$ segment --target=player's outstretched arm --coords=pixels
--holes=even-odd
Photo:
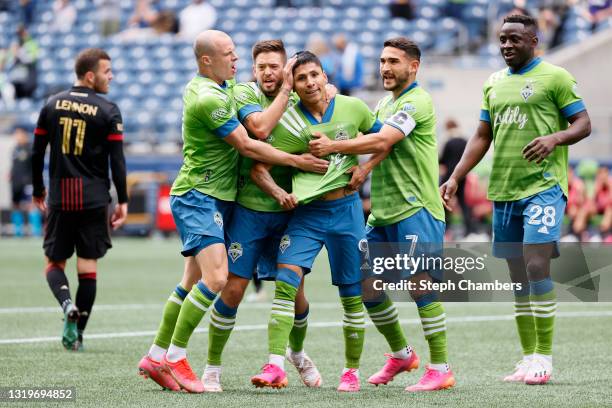
[[[469,139],[464,152],[460,160],[455,169],[446,182],[440,186],[440,193],[445,207],[450,211],[450,201],[457,191],[459,181],[463,179],[482,159],[488,150],[492,141],[492,131],[490,123],[486,121],[480,121],[475,134]]]
[[[270,173],[270,169],[274,166],[259,162],[254,164],[251,169],[250,176],[254,183],[259,187],[267,194],[274,198],[279,203],[283,209],[288,210],[294,209],[298,204],[297,198],[294,194],[288,193],[275,182]]]
[[[591,132],[591,123],[590,118],[586,110],[584,110],[568,118],[570,126],[565,130],[544,136],[537,137],[524,147],[523,152],[523,157],[530,162],[535,160],[539,164],[549,155],[550,155],[556,146],[572,145],[589,136]]]
[[[307,172],[325,173],[327,170],[328,162],[310,155],[295,155],[283,152],[264,142],[252,139],[248,137],[246,129],[240,125],[230,133],[224,140],[235,148],[242,155],[269,164],[294,167]]]
[[[294,57],[287,61],[287,63],[283,70],[283,83],[278,94],[270,105],[263,112],[255,112],[247,116],[244,121],[244,125],[252,135],[261,140],[266,139],[275,127],[285,111],[287,107],[293,87],[293,78],[292,71],[296,58]]]
[[[33,203],[42,213],[46,212],[46,204],[45,200],[46,196],[46,192],[43,177],[45,152],[48,144],[48,138],[47,131],[41,128],[36,128],[34,141],[32,149],[32,160],[31,158],[32,176],[33,191],[32,198]]]
[[[352,154],[378,154],[387,151],[396,143],[405,138],[404,133],[395,127],[385,124],[378,133],[372,133],[365,136],[347,140],[331,140],[324,135],[318,132],[313,132],[314,139],[309,142],[309,148],[312,154],[318,157],[323,157],[333,153]]]

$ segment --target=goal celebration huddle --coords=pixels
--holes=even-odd
[[[253,275],[274,282],[274,295],[269,311],[267,345],[250,358],[262,360],[263,367],[249,379],[254,387],[285,388],[293,366],[306,387],[320,387],[324,382],[337,384],[338,392],[358,392],[363,382],[378,386],[405,375],[406,392],[438,391],[456,386],[452,355],[448,353],[445,308],[431,284],[443,280],[437,271],[422,268],[404,278],[416,283],[410,292],[421,323],[422,332],[407,332],[402,326],[398,309],[387,293],[373,290],[368,273],[368,246],[410,242],[442,246],[445,232],[445,213],[462,179],[479,163],[493,144],[493,165],[488,194],[493,203],[493,255],[506,260],[512,283],[516,283],[514,311],[522,358],[511,373],[500,373],[500,380],[535,385],[549,383],[553,369],[553,343],[556,303],[550,268],[551,259],[557,256],[561,225],[567,199],[568,146],[590,135],[590,119],[570,73],[535,56],[538,42],[534,18],[513,15],[505,18],[499,37],[500,52],[508,67],[491,75],[482,88],[482,107],[476,132],[469,141],[462,158],[446,182],[439,187],[436,115],[431,95],[416,81],[421,62],[421,51],[416,43],[402,36],[385,40],[380,53],[380,75],[386,94],[372,111],[359,98],[342,95],[328,81],[319,58],[308,50],[288,57],[281,39],[258,41],[252,48],[254,82],[235,83],[237,55],[231,37],[214,29],[200,33],[192,46],[199,71],[185,87],[182,125],[183,164],[171,189],[170,207],[181,239],[184,268],[179,284],[169,290],[156,337],[138,364],[138,372],[166,389],[193,393],[222,392],[223,350],[230,339],[244,294]],[[323,378],[304,346],[308,334],[309,294],[304,284],[323,245],[328,255],[332,284],[337,288],[343,313],[344,356],[335,379]],[[56,286],[64,281],[63,262],[73,253],[46,251],[54,278],[47,281],[72,324],[64,330],[64,344],[73,350],[82,346],[84,323],[75,338],[79,309]],[[369,345],[364,343],[367,318],[371,320],[387,349],[381,369],[374,373],[360,373],[360,358]],[[191,367],[202,363],[188,359],[189,340],[206,314],[209,320],[207,361],[201,373]],[[357,191],[371,172],[371,214],[366,221]],[[39,149],[46,149],[46,138],[53,139],[50,116],[43,110],[39,124]],[[410,341],[418,335],[425,338],[428,350],[414,350]],[[34,186],[35,200],[44,204],[44,185]],[[44,241],[51,247],[54,232],[48,227]],[[357,156],[370,154],[366,162],[359,164]],[[98,259],[106,250],[83,257]],[[39,158],[34,176],[42,171]],[[112,123],[117,129],[118,108]],[[121,132],[115,129],[108,142]],[[414,379],[402,373],[416,372]]]

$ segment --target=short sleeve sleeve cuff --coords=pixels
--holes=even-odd
[[[480,112],[480,121],[491,122],[490,114],[488,110],[486,110],[482,109]]]
[[[373,124],[370,129],[365,132],[365,134],[375,133],[379,132],[383,125],[381,122],[377,119]]]
[[[250,114],[257,112],[262,112],[262,108],[260,105],[256,104],[248,104],[250,105],[246,105],[239,109],[238,114],[238,118],[241,122],[245,120]]]
[[[568,118],[578,113],[586,110],[586,106],[582,100],[579,100],[572,103],[561,109],[561,114],[566,118]]]
[[[231,117],[226,123],[212,131],[220,138],[224,138],[237,128],[240,124],[236,117]]]

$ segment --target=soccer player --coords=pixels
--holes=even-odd
[[[441,246],[445,230],[443,206],[438,193],[438,172],[434,109],[430,95],[415,81],[420,64],[420,49],[415,43],[403,37],[386,40],[380,59],[380,71],[385,89],[392,92],[379,102],[376,109],[377,118],[384,123],[379,133],[350,140],[332,140],[315,135],[316,139],[310,142],[311,152],[319,157],[335,153],[356,154],[375,153],[372,158],[353,172],[354,182],[359,185],[372,169],[371,196],[372,212],[368,220],[367,237],[369,245],[383,243],[407,243],[428,250]],[[448,365],[445,318],[445,312],[434,291],[416,290],[410,293],[417,306],[425,337],[428,342],[431,362],[417,385],[406,387],[407,391],[430,391],[452,387],[456,381]],[[397,309],[385,293],[374,296],[364,296],[366,309],[376,327],[385,337],[392,351],[382,369],[367,380],[372,384],[386,384],[401,372],[416,369],[420,360],[407,342],[399,323]],[[410,277],[413,282],[431,281],[440,278],[435,272],[422,270]],[[364,288],[370,284],[366,280]]]
[[[297,291],[323,245],[327,248],[332,274],[332,283],[338,287],[344,312],[343,329],[345,344],[345,366],[340,379],[339,391],[358,391],[360,387],[358,368],[363,347],[365,324],[361,293],[361,245],[365,240],[364,220],[361,202],[357,193],[346,188],[350,178],[346,172],[356,164],[357,160],[355,156],[335,155],[330,158],[330,167],[324,176],[311,173],[298,173],[294,176],[292,193],[302,205],[297,207],[280,242],[274,297],[268,328],[269,362],[263,366],[262,372],[251,379],[252,383],[258,387],[284,388],[288,382],[284,367],[285,354],[291,331],[295,324],[294,307]],[[319,59],[309,51],[298,53],[293,69],[294,89],[301,100],[287,110],[281,121],[286,130],[275,143],[284,148],[307,151],[310,134],[315,131],[322,132],[336,138],[354,138],[359,132],[370,133],[379,129],[380,125],[363,102],[356,98],[339,95],[327,101],[326,90],[327,78],[322,69]],[[278,187],[265,166],[257,164],[252,171],[254,181],[271,196],[277,197]]]
[[[554,286],[550,274],[550,259],[558,255],[556,243],[560,238],[561,225],[567,198],[568,146],[590,135],[590,120],[583,102],[576,89],[576,81],[567,71],[535,57],[535,50],[538,44],[536,19],[521,15],[512,15],[505,18],[500,34],[500,51],[508,67],[491,75],[484,85],[482,107],[478,129],[469,142],[460,162],[447,182],[439,188],[446,205],[456,192],[458,183],[483,157],[493,141],[494,148],[493,165],[487,197],[494,202],[493,233],[493,254],[506,259],[512,281],[522,285],[522,289],[515,291],[515,319],[524,356],[512,374],[506,377],[505,381],[543,384],[549,381],[552,371],[552,350],[554,319],[556,307]]]
[[[111,246],[108,212],[108,206],[111,199],[109,192],[109,158],[113,181],[117,191],[118,202],[109,221],[113,229],[119,228],[125,221],[127,214],[127,195],[125,161],[123,153],[123,126],[120,111],[115,104],[96,94],[107,94],[112,77],[111,60],[107,53],[100,49],[92,48],[82,51],[77,57],[75,63],[76,82],[72,88],[51,97],[41,110],[36,127],[32,158],[33,202],[44,213],[48,212],[43,246],[46,258],[46,278],[51,290],[61,306],[65,316],[62,343],[67,350],[79,351],[83,349],[83,334],[92,310],[96,294],[97,259],[102,258]],[[76,250],[77,257],[78,289],[76,295],[76,304],[73,304],[68,281],[64,272],[66,261]],[[49,177],[50,183],[48,198],[43,179],[43,173],[45,152],[49,143],[50,147]]]
[[[183,389],[189,392],[204,392],[204,387],[191,368],[186,358],[186,350],[189,339],[213,301],[225,285],[228,272],[227,255],[224,242],[224,226],[229,220],[236,195],[238,174],[237,167],[239,155],[274,164],[292,166],[308,171],[326,171],[328,162],[309,156],[296,156],[278,150],[266,143],[249,138],[246,130],[238,121],[229,81],[235,76],[237,56],[232,40],[225,32],[208,30],[199,34],[194,43],[194,50],[199,72],[187,85],[184,92],[183,129],[183,164],[171,189],[171,208],[183,245],[182,254],[185,258],[185,266],[182,280],[170,296],[164,309],[158,333],[148,353],[139,363],[139,373],[152,379],[163,387],[174,390]]]
[[[276,273],[276,256],[279,243],[297,201],[290,193],[292,168],[277,166],[272,169],[272,175],[279,188],[275,197],[267,195],[250,179],[250,173],[254,160],[242,156],[240,165],[236,206],[227,230],[227,243],[229,272],[227,284],[215,302],[211,313],[209,331],[208,360],[203,377],[204,391],[220,391],[221,358],[224,347],[233,329],[238,307],[255,269],[259,279],[274,280]],[[239,119],[253,137],[267,140],[273,146],[288,133],[286,119],[278,123],[287,107],[295,105],[297,97],[293,92],[292,61],[287,63],[285,48],[281,40],[258,41],[252,49],[253,71],[256,81],[236,85],[233,92]],[[308,304],[301,284],[295,302],[295,319],[289,340],[288,360],[296,367],[304,384],[311,387],[318,387],[321,383],[321,377],[315,365],[303,349],[307,328]]]

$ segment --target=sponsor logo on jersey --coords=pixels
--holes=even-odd
[[[523,98],[526,102],[535,92],[533,85],[533,81],[527,81],[524,87],[521,89],[520,93]]]
[[[223,227],[223,218],[220,212],[216,211],[214,215],[214,221],[218,226],[221,230]]]
[[[215,110],[211,113],[211,118],[216,121],[218,121],[229,116],[230,113],[226,108],[222,107]]]
[[[243,255],[243,249],[241,244],[237,242],[232,242],[228,250],[228,254],[232,260],[232,262],[234,262],[240,257]]]
[[[523,129],[528,121],[527,114],[521,112],[518,106],[513,107],[509,106],[503,113],[496,116],[495,119],[495,126],[500,125],[510,125],[514,124],[518,125],[518,129]]]
[[[291,245],[291,241],[289,235],[284,235],[281,239],[279,247],[281,253],[284,253],[287,248]]]

